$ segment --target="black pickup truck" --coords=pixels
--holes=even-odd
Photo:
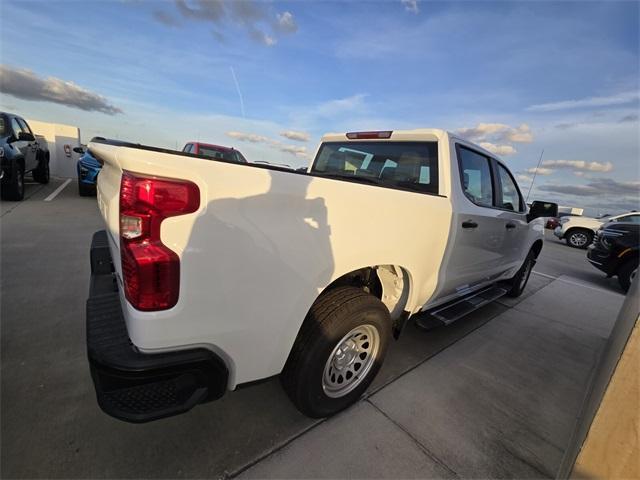
[[[31,129],[25,120],[17,115],[0,112],[0,165],[1,193],[2,199],[11,200],[22,200],[24,196],[24,174],[31,172],[35,181],[44,184],[49,183],[49,159],[47,154],[39,150],[37,140]]]
[[[602,226],[597,232],[593,242],[588,248],[587,257],[590,263],[607,274],[608,277],[617,276],[621,287],[626,293],[629,289],[630,285],[637,273],[639,264],[640,234],[640,223],[626,222],[611,222]]]

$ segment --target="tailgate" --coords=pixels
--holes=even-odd
[[[90,143],[89,146],[94,156],[103,162],[103,166],[98,176],[97,185],[97,201],[100,212],[104,220],[111,253],[116,271],[121,279],[121,266],[119,250],[119,197],[122,169],[117,161],[118,151],[119,147],[97,143]]]

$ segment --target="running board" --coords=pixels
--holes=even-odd
[[[439,326],[448,325],[474,311],[503,296],[507,293],[507,289],[497,286],[493,286],[474,293],[469,296],[435,309],[419,313],[414,318],[416,325],[421,328],[428,330]]]

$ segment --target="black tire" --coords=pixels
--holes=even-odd
[[[636,276],[638,268],[638,259],[633,259],[624,263],[618,270],[617,274],[619,283],[623,291],[627,293],[630,287],[632,280]]]
[[[301,412],[313,418],[320,418],[330,416],[346,408],[357,401],[375,377],[384,359],[391,333],[391,323],[388,310],[380,300],[358,288],[347,286],[333,289],[319,297],[311,308],[300,330],[281,376],[281,381],[284,389],[292,401]],[[366,356],[366,352],[358,350],[344,350],[341,360],[350,355],[351,360],[347,361],[345,370],[335,371],[335,366],[341,353],[337,346],[346,344],[353,338],[352,344],[363,342],[359,345],[370,350],[370,356]],[[343,393],[329,391],[330,386],[325,386],[325,378],[329,382],[340,383],[340,377],[344,378],[344,386],[337,388],[352,389]],[[360,367],[365,376],[349,374],[348,368],[356,372]],[[357,337],[359,330],[370,332],[371,343],[367,343],[368,338],[365,333]],[[355,336],[346,338],[355,331]],[[336,361],[330,362],[330,357]]]
[[[48,184],[50,179],[49,163],[49,159],[43,155],[36,169],[34,169],[32,173],[34,181],[35,181],[41,184]]]
[[[15,201],[19,201],[23,200],[25,188],[24,183],[24,169],[21,165],[16,164],[14,169],[8,177],[3,178],[2,183],[1,195],[2,199]]]
[[[509,281],[508,286],[511,288],[507,291],[506,295],[513,298],[518,297],[522,294],[528,282],[531,272],[536,261],[535,253],[531,250],[528,254],[523,264],[514,277]]]
[[[592,242],[594,235],[593,231],[587,229],[579,228],[574,228],[569,231],[565,236],[566,241],[568,245],[574,248],[586,249]]]
[[[96,190],[94,186],[83,184],[78,178],[78,191],[80,196],[84,196],[86,197],[91,196],[95,196],[96,194]]]

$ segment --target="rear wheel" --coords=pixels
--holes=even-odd
[[[37,168],[32,171],[34,181],[43,184],[48,184],[50,179],[49,162],[48,158],[43,155]]]
[[[336,288],[322,295],[311,308],[299,333],[281,376],[283,387],[297,408],[308,416],[318,418],[332,415],[346,408],[358,400],[377,374],[386,353],[391,331],[391,324],[388,310],[380,300],[358,288],[348,286]]]
[[[628,261],[622,265],[619,269],[617,273],[619,283],[621,287],[625,293],[629,290],[631,283],[637,274],[638,268],[638,259]]]
[[[3,178],[2,185],[1,195],[3,199],[8,200],[19,201],[24,198],[24,168],[16,163],[15,167],[10,176]]]
[[[532,249],[528,254],[523,264],[514,277],[510,281],[510,288],[507,292],[506,295],[510,297],[519,297],[523,292],[528,282],[532,270],[535,263],[535,254]]]
[[[88,185],[82,182],[78,178],[78,191],[80,196],[94,196],[96,193],[95,189],[92,185]]]
[[[571,246],[571,247],[585,249],[592,243],[593,237],[594,235],[592,231],[585,229],[574,229],[569,231],[566,237],[567,244]]]

